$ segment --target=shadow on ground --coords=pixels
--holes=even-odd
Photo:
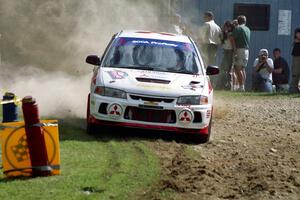
[[[90,141],[97,140],[101,141],[108,142],[112,140],[117,141],[132,140],[137,141],[142,140],[153,141],[159,139],[166,141],[175,141],[179,143],[193,143],[193,135],[186,134],[167,131],[155,130],[151,130],[131,128],[121,127],[116,127],[100,126],[96,128],[93,134],[86,134],[86,120],[78,118],[66,118],[64,119],[59,119],[59,123],[60,139],[62,141],[67,140]]]

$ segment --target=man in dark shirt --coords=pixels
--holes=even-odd
[[[299,90],[300,72],[300,28],[296,28],[294,35],[294,41],[292,53],[293,58],[292,63],[292,79],[290,85],[289,92],[293,93],[297,93],[300,92]]]
[[[274,61],[274,69],[272,73],[273,79],[273,83],[276,87],[276,91],[279,92],[279,91],[283,91],[287,92],[289,88],[289,82],[290,70],[287,61],[282,57],[281,56],[281,51],[279,48],[275,48],[273,51]]]

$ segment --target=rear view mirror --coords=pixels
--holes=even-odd
[[[88,57],[87,55],[86,62],[86,63],[94,65],[100,65],[101,61],[99,57],[96,55],[89,55]]]
[[[219,74],[219,67],[217,66],[208,66],[206,70],[206,74],[209,75],[214,75]]]

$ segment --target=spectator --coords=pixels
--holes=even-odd
[[[274,68],[273,66],[273,62],[271,58],[268,58],[268,50],[266,49],[262,49],[259,51],[259,55],[254,62],[253,66],[254,70],[253,75],[253,88],[255,91],[264,92],[272,92],[272,72]]]
[[[234,91],[238,89],[239,88],[238,85],[236,76],[235,71],[233,66],[231,69],[230,75],[231,73],[231,91]],[[234,25],[234,30],[238,25],[238,21],[239,20],[236,19],[232,20],[232,24]],[[235,58],[234,51],[233,53],[233,59]],[[233,42],[233,47],[234,45],[234,40]]]
[[[295,31],[294,36],[294,40],[292,54],[293,58],[292,63],[292,79],[290,85],[289,92],[292,93],[297,93],[299,92],[299,88],[300,70],[300,28],[297,28]]]
[[[235,19],[233,20],[232,21],[232,22],[235,28],[236,27],[238,26],[238,21],[239,20]]]
[[[237,20],[239,25],[235,28],[232,34],[232,35],[234,39],[234,47],[235,53],[234,68],[238,84],[238,91],[245,91],[245,87],[246,75],[245,67],[247,66],[249,54],[250,34],[250,30],[246,25],[246,17],[242,15],[238,16]]]
[[[273,51],[274,61],[274,69],[272,73],[273,83],[275,85],[277,93],[278,92],[283,91],[287,92],[289,88],[289,82],[290,70],[287,61],[282,57],[281,56],[281,51],[279,48],[275,48]]]
[[[169,30],[169,32],[174,33],[181,35],[182,34],[190,36],[192,36],[192,32],[189,27],[188,24],[184,23],[180,14],[175,13],[171,19],[171,26]]]
[[[176,13],[173,17],[173,22],[172,26],[173,28],[172,32],[175,32],[177,34],[183,34],[185,27],[185,26],[182,22],[181,15],[180,15]]]
[[[202,51],[204,54],[204,58],[206,66],[207,65],[215,65],[216,63],[216,56],[218,48],[218,46],[220,43],[220,38],[221,30],[219,26],[215,23],[213,13],[210,11],[208,11],[204,13],[204,23],[202,27],[200,29],[200,43],[202,47]]]
[[[234,28],[234,24],[230,21],[226,21],[223,26],[222,29],[221,40],[223,51],[223,56],[222,61],[220,67],[221,72],[220,75],[221,76],[219,80],[218,88],[223,89],[230,89],[231,87],[231,79],[232,79],[231,75],[231,71],[233,63],[233,49],[232,32]]]

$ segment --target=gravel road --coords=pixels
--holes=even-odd
[[[214,115],[212,139],[209,143],[196,145],[158,139],[148,143],[161,159],[162,171],[161,180],[144,194],[146,199],[169,199],[174,197],[164,197],[160,194],[176,192],[176,199],[256,199],[277,199],[300,200],[300,96],[280,95],[276,96],[252,95],[234,95],[219,93],[215,97],[215,111]]]

